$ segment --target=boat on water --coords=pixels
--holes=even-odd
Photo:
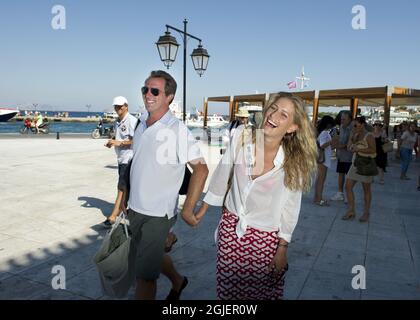
[[[106,110],[103,115],[103,119],[106,120],[113,121],[117,119],[118,118],[118,114],[114,111],[116,110]]]
[[[215,114],[214,115],[208,116],[207,119],[207,127],[214,128],[216,128],[224,126],[228,124],[229,122],[224,119],[221,115]],[[204,125],[204,116],[200,115],[199,115],[195,118],[187,119],[186,122],[187,126],[192,127],[203,127]]]
[[[203,112],[196,110],[196,114],[192,117],[190,112],[186,112],[185,116],[186,122],[187,127],[199,128],[203,128],[204,124],[204,116]],[[207,117],[207,127],[217,128],[228,124],[229,122],[224,119],[220,114],[215,114]],[[183,111],[181,107],[181,103],[175,100],[169,107],[174,116],[183,122]]]
[[[0,122],[6,122],[16,116],[19,112],[19,110],[10,108],[0,108]]]

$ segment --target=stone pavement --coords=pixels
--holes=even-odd
[[[10,139],[0,139],[0,299],[109,299],[102,294],[92,257],[98,248],[105,233],[99,225],[111,211],[116,194],[117,169],[114,151],[103,147],[105,140],[94,140],[85,138],[47,139]],[[363,224],[357,221],[342,221],[341,216],[347,211],[343,202],[333,203],[329,208],[312,205],[312,193],[304,196],[300,218],[288,254],[290,267],[286,278],[285,299],[420,299],[420,210],[415,175],[420,169],[420,162],[412,162],[409,171],[410,181],[399,181],[399,164],[391,160],[385,185],[372,184],[373,197],[370,223]],[[189,277],[190,283],[183,293],[182,299],[215,299],[215,253],[214,234],[220,215],[220,208],[211,208],[200,226],[192,229],[179,219],[175,230],[179,239],[171,254],[179,271]],[[51,288],[52,268],[57,265],[64,265],[66,273],[66,290],[55,290]],[[363,265],[366,269],[366,290],[356,290],[351,287],[354,265]],[[336,170],[330,170],[324,191],[327,198],[336,192]],[[211,158],[210,172],[214,170],[218,157],[218,147],[209,148],[202,146],[207,159]],[[162,276],[158,283],[158,298],[163,300],[170,288],[169,281]],[[361,214],[363,202],[361,186],[356,185],[357,214]],[[128,298],[133,299],[133,290]]]

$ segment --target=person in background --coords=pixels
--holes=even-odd
[[[401,165],[401,171],[400,180],[408,180],[411,179],[407,177],[407,173],[409,165],[412,159],[412,155],[414,147],[417,141],[417,133],[415,132],[416,128],[415,123],[410,123],[406,128],[406,129],[399,140],[398,143],[400,151]]]
[[[326,178],[328,169],[331,165],[332,148],[331,147],[333,143],[331,138],[330,131],[335,125],[334,117],[329,116],[324,116],[319,122],[317,128],[317,135],[318,133],[317,141],[321,149],[323,149],[325,154],[325,159],[323,163],[318,163],[318,173],[317,178],[315,183],[314,204],[321,206],[329,206],[328,202],[322,198],[324,185]]]
[[[248,111],[247,110],[243,108],[239,108],[238,112],[234,115],[236,119],[232,121],[229,125],[227,129],[229,131],[229,135],[232,137],[236,128],[241,125],[247,126],[249,123],[249,119],[250,115]]]
[[[420,191],[420,166],[418,166],[418,175],[417,190]],[[420,135],[418,135],[417,143],[419,147],[420,145]],[[418,161],[420,159],[420,155],[418,152],[417,157]]]
[[[340,122],[340,126],[339,133],[338,142],[336,146],[337,162],[337,166],[336,171],[338,174],[338,192],[330,199],[333,201],[345,201],[344,192],[344,188],[345,178],[351,166],[352,162],[352,158],[353,154],[347,148],[348,143],[350,136],[352,128],[352,119],[351,112],[346,110],[341,113]]]
[[[361,116],[362,117],[357,117],[353,123],[353,130],[349,139],[348,149],[354,153],[353,158],[353,162],[350,168],[345,185],[348,204],[348,209],[346,213],[342,218],[344,220],[350,220],[354,219],[356,215],[355,210],[355,199],[353,190],[354,186],[357,182],[361,182],[363,187],[364,199],[364,212],[362,216],[359,220],[361,222],[366,222],[369,220],[370,212],[370,207],[372,198],[371,189],[371,184],[373,181],[373,176],[366,176],[357,174],[357,170],[354,164],[354,161],[358,153],[363,156],[368,156],[374,158],[376,155],[376,146],[374,137],[372,133],[366,130],[365,121],[366,123],[365,117]]]
[[[395,152],[395,157],[396,159],[400,159],[400,143],[401,137],[406,130],[407,130],[408,126],[407,122],[403,121],[399,126],[398,124],[398,129],[396,133],[397,147],[396,154]]]
[[[226,129],[223,135],[223,143],[222,147],[219,154],[223,154],[231,140],[237,127],[241,125],[247,126],[252,125],[249,121],[250,114],[247,110],[243,108],[239,108],[238,112],[235,115],[235,120],[231,121],[230,123]]]
[[[415,159],[418,159],[419,157],[420,150],[420,146],[417,140],[414,146],[415,156],[416,156]],[[415,126],[415,131],[417,134],[417,136],[420,136],[420,129],[418,125],[418,123],[417,121],[413,121],[413,123]]]
[[[382,148],[383,144],[388,141],[386,135],[386,134],[383,128],[383,124],[379,122],[375,122],[373,126],[374,126],[374,131],[373,133],[375,138],[376,150],[376,157],[375,159],[376,163],[379,173],[379,182],[380,184],[384,184],[384,173],[386,172],[387,160],[387,153],[384,152]]]
[[[129,170],[129,162],[132,158],[133,154],[132,145],[132,140],[137,122],[137,118],[130,114],[128,110],[128,102],[126,98],[121,96],[113,98],[113,105],[118,117],[114,124],[115,138],[108,140],[105,146],[109,148],[114,147],[117,157],[119,178],[117,188],[117,195],[111,215],[103,222],[103,226],[107,228],[111,228],[119,214],[123,195],[123,189],[126,184],[127,170]]]
[[[39,132],[39,128],[42,124],[43,122],[43,118],[41,113],[37,111],[36,110],[34,118],[33,122],[34,120],[34,125],[36,129],[36,133],[38,134]]]
[[[395,125],[393,128],[393,139],[396,140],[397,140],[397,136],[399,131],[400,130],[399,125]]]

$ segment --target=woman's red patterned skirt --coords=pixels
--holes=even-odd
[[[222,218],[217,229],[217,269],[216,273],[217,281],[217,295],[220,300],[278,300],[282,299],[285,273],[275,275],[267,270],[276,252],[279,240],[276,232],[267,232],[248,227],[245,235],[240,240],[236,234],[236,228],[239,218],[225,209],[224,208]]]

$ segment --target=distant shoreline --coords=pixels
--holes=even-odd
[[[98,122],[100,118],[101,117],[51,117],[47,116],[49,122]],[[10,122],[20,122],[24,121],[27,117],[31,117],[29,116],[17,116],[7,121]],[[115,120],[113,119],[102,118],[103,122],[106,123],[112,122]]]

